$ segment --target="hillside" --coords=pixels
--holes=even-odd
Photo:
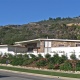
[[[76,17],[72,18],[68,17],[69,18],[62,18],[59,17],[55,18],[49,18],[48,20],[44,20],[37,22],[30,23],[21,25],[10,25],[0,26],[0,43],[3,44],[14,44],[14,42],[19,41],[32,39],[37,38],[47,38],[47,36],[50,38],[55,38],[59,39],[57,38],[64,39],[80,39],[80,17]]]

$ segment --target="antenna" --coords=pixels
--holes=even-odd
[[[48,35],[47,38],[48,40]]]

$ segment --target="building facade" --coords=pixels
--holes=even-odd
[[[1,54],[10,53],[14,55],[17,54],[21,54],[19,53],[23,54],[24,54],[24,53],[37,55],[40,54],[44,56],[46,56],[44,55],[48,53],[52,56],[56,53],[60,55],[58,56],[65,55],[70,59],[70,55],[73,54],[75,54],[78,59],[80,59],[80,40],[75,40],[61,39],[44,39],[40,38],[38,39],[29,40],[25,41],[15,42],[15,45],[0,45],[0,52]]]
[[[27,48],[27,53],[31,53],[30,52],[36,55],[39,54],[46,55],[44,54],[50,53],[48,54],[54,55],[56,53],[60,55],[61,56],[63,54],[69,57],[67,58],[70,58],[70,55],[74,53],[77,57],[78,59],[80,56],[80,40],[75,40],[61,39],[43,39],[39,38],[41,39],[36,39],[24,41],[16,42],[14,43],[17,45],[23,46]]]
[[[15,55],[15,54],[26,53],[27,52],[27,48],[25,47],[18,46],[12,45],[0,45],[0,54],[4,55],[5,53],[8,54],[9,53]]]

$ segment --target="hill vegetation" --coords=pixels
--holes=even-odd
[[[50,38],[69,39],[80,39],[80,16],[72,18],[69,17],[65,18],[58,17],[56,18],[49,18],[48,20],[44,20],[37,22],[30,23],[21,25],[10,25],[0,26],[0,44],[14,44],[14,42],[19,41],[32,39],[39,38],[47,38],[47,36]]]

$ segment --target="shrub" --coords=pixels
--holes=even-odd
[[[38,56],[37,58],[34,54],[30,54],[30,58],[31,57],[33,61],[37,61],[38,60]]]
[[[20,54],[18,55],[16,57],[16,55],[12,58],[11,63],[13,65],[22,65],[24,60],[22,54]]]
[[[80,71],[80,59],[76,64],[76,71]]]
[[[27,60],[25,60],[22,65],[25,66],[30,64],[33,63],[33,60],[31,59]]]
[[[41,67],[46,66],[47,62],[48,61],[44,58],[41,59],[36,62],[37,67]]]
[[[66,62],[64,61],[68,60],[67,56],[63,55],[61,57],[62,62]]]
[[[44,57],[40,54],[38,54],[38,59],[40,59]]]
[[[3,57],[0,59],[0,63],[5,64],[6,64],[6,61],[9,60],[5,57]]]
[[[8,57],[6,53],[4,55],[0,56],[0,63],[5,64],[6,64],[7,60],[8,62]]]
[[[75,54],[73,54],[69,57],[73,60],[76,60],[77,59]]]
[[[23,59],[18,58],[14,58],[11,63],[13,65],[22,65],[23,63]]]
[[[76,67],[80,67],[80,59],[78,62],[77,60]]]
[[[75,71],[76,69],[76,65],[78,61],[79,60],[70,60],[70,62],[72,65],[72,70]]]
[[[9,63],[11,63],[12,60],[14,56],[11,54],[6,55],[8,56]]]
[[[33,54],[29,54],[31,58],[34,58],[37,57]]]
[[[59,64],[55,64],[54,67],[54,69],[59,69],[60,65]]]
[[[76,71],[80,71],[80,67],[76,67]]]
[[[70,62],[68,61],[64,62],[64,63],[60,65],[60,70],[66,70],[64,71],[72,70],[72,66]]]
[[[28,60],[29,59],[29,55],[28,54],[24,54],[26,55],[23,55],[24,60]]]
[[[46,68],[50,69],[54,69],[54,65],[50,63],[46,66],[49,66]]]
[[[58,54],[54,54],[53,59],[54,57],[54,64],[60,64],[61,62],[61,60]]]
[[[48,59],[48,63],[52,64],[56,63],[54,61],[54,57],[52,57]]]
[[[47,59],[51,58],[51,55],[50,54],[46,54],[45,57]]]

